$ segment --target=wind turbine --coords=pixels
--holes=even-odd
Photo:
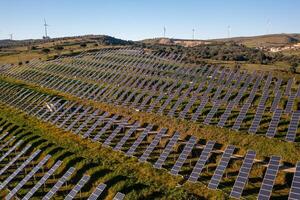
[[[192,32],[192,39],[194,40],[195,33],[195,29],[193,27]]]
[[[45,38],[47,39],[48,38],[47,31],[47,27],[50,26],[46,23],[46,19],[44,17],[44,21],[45,33]]]
[[[231,26],[229,24],[227,27],[227,34],[228,38],[230,38],[231,32]]]
[[[165,39],[166,35],[166,27],[164,25],[163,30],[163,36]]]
[[[10,38],[10,40],[13,40],[13,34],[11,34],[13,33],[9,34]]]

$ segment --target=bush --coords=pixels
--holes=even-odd
[[[46,54],[50,53],[50,49],[46,48],[44,48],[43,47],[42,52]]]
[[[87,48],[87,44],[85,43],[81,43],[80,46],[81,47],[85,48],[86,46]]]
[[[64,47],[59,45],[54,47],[55,50],[59,50],[60,51],[64,49]]]

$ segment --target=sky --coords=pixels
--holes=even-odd
[[[93,34],[108,35],[127,40],[139,40],[147,38],[155,38],[163,36],[163,27],[166,27],[166,37],[177,38],[192,39],[194,30],[194,39],[203,39],[226,38],[230,32],[230,37],[260,35],[274,33],[300,33],[300,0],[180,0],[71,0],[0,0],[0,39],[8,39],[12,33],[14,39],[42,38],[44,34],[44,17],[49,25],[48,29],[48,33],[50,37],[74,36],[78,35]]]

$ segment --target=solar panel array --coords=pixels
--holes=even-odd
[[[296,172],[294,174],[291,187],[288,199],[291,200],[296,200],[300,199],[300,162],[298,162],[296,166]]]
[[[272,191],[273,186],[275,181],[280,164],[280,157],[276,156],[272,156],[270,159],[268,167],[266,172],[258,195],[258,199],[261,200],[266,199],[270,199],[270,198]]]
[[[86,175],[85,174],[73,188],[65,198],[65,200],[70,200],[74,199],[77,194],[81,189],[88,181],[90,178],[90,176]]]
[[[247,182],[252,166],[253,165],[256,154],[254,151],[250,150],[249,150],[246,155],[244,159],[243,163],[239,171],[238,177],[237,177],[233,187],[231,191],[230,196],[231,197],[239,199],[241,198],[243,190]]]
[[[213,189],[217,189],[218,186],[229,163],[231,156],[233,153],[235,149],[235,147],[231,145],[227,147],[223,154],[219,164],[216,169],[213,176],[212,177],[208,185],[208,188]]]

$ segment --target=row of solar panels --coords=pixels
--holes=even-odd
[[[59,108],[52,112],[44,105],[37,109],[38,113],[36,116],[46,121],[54,124],[61,128],[68,130],[74,121],[70,121],[68,126],[63,126],[72,118],[69,116],[77,116],[75,119],[76,122],[79,116],[89,119],[91,115],[97,119],[95,123],[85,132],[82,134],[84,138],[91,137],[90,133],[95,130],[98,125],[103,124],[103,126],[97,131],[96,135],[92,137],[93,141],[98,141],[101,136],[115,124],[116,125],[108,137],[104,140],[103,145],[106,146],[112,146],[112,141],[120,132],[125,126],[129,127],[129,130],[113,148],[115,150],[121,150],[122,147],[130,137],[139,127],[139,123],[129,124],[127,119],[119,119],[119,116],[114,115],[108,119],[109,114],[105,113],[97,117],[95,113],[84,116],[80,110],[82,107],[74,104],[66,101],[59,106]],[[209,188],[216,189],[218,186],[235,149],[233,146],[229,146],[224,152],[220,161],[208,186]],[[194,182],[198,180],[203,168],[208,160],[215,142],[211,141],[207,143],[202,152],[188,179],[189,181]],[[171,174],[176,175],[180,173],[181,169],[192,150],[196,145],[197,139],[192,136],[186,144],[170,171]],[[178,142],[180,134],[177,131],[171,138],[154,164],[154,168],[162,168],[169,156]],[[162,129],[157,132],[154,138],[139,158],[141,162],[147,161],[150,155],[160,142],[163,137],[169,137],[166,133],[167,129]],[[126,150],[125,154],[132,157],[138,147],[150,133],[154,125],[149,124],[137,138],[127,151]],[[243,188],[239,187],[239,194],[237,191],[236,186],[233,187],[232,196],[241,195],[246,182],[243,182]],[[250,163],[247,159],[249,157],[253,158],[252,163],[254,160],[255,155],[251,150],[245,157],[244,163]],[[19,108],[25,107],[29,108],[35,106],[28,106],[22,99],[23,103]],[[268,195],[271,196],[272,187],[269,186]],[[264,191],[264,180],[260,191]],[[12,102],[8,100],[7,103],[13,104],[17,104],[16,102]],[[238,182],[242,178],[237,177],[236,181]],[[240,176],[249,175],[249,173],[243,174]],[[251,166],[248,165],[249,170],[250,172]],[[276,177],[276,173],[273,181],[273,183]],[[244,181],[248,180],[242,177]],[[71,103],[67,107],[67,103]],[[48,116],[44,114],[48,112]],[[86,124],[84,120],[82,124]],[[274,156],[274,159],[279,157]],[[270,163],[273,160],[272,156]],[[24,111],[29,111],[25,109]]]
[[[6,200],[12,199],[18,195],[18,191],[26,185],[26,183],[33,179],[34,176],[44,168],[46,164],[50,159],[52,155],[45,155],[35,166],[34,164],[34,159],[38,157],[43,152],[38,149],[33,152],[23,161],[21,161],[22,156],[28,153],[28,151],[32,145],[28,144],[23,148],[21,147],[23,143],[22,139],[16,142],[14,135],[1,144],[0,149],[1,155],[0,159],[0,163],[3,163],[6,158],[7,161],[0,170],[0,175],[5,177],[0,185],[0,191],[9,187],[10,183],[15,182],[9,192],[5,197]],[[58,160],[51,166],[47,172],[43,172],[43,176],[35,184],[21,199],[25,200],[32,198],[35,194],[57,170],[62,164],[62,161]],[[73,167],[71,167],[58,180],[43,198],[43,200],[48,200],[55,196],[61,187],[69,180],[72,175],[77,170]],[[89,175],[84,175],[70,191],[64,198],[70,200],[75,198],[85,184],[89,181],[90,177]],[[99,184],[88,198],[90,200],[96,200],[106,188],[106,184]],[[114,200],[120,200],[124,198],[125,194],[118,192],[114,198]],[[2,142],[5,137],[9,137],[8,131],[0,135],[0,142]],[[26,175],[26,167],[28,167],[33,164],[34,166]],[[24,172],[25,172],[24,177],[19,181],[18,177],[16,177]],[[18,153],[13,154],[18,148]],[[8,145],[15,142],[13,146]],[[5,148],[8,151],[4,151]],[[18,183],[15,185],[16,181]]]
[[[247,101],[242,108],[238,116],[237,117],[232,129],[239,130],[242,123],[245,118],[248,111],[254,98],[255,92],[258,84],[256,84],[250,94],[251,98],[248,98],[252,101]],[[251,133],[256,133],[259,127],[263,114],[265,110],[265,103],[266,99],[262,98],[260,102],[253,120],[251,125],[248,131]],[[298,122],[297,117],[299,116],[298,111],[294,111],[292,115],[290,124],[286,136],[286,140],[291,142],[295,141],[297,133]],[[282,112],[275,109],[273,116],[266,134],[269,137],[274,137],[276,133],[276,127],[280,121],[280,116]],[[229,103],[225,111],[220,117],[220,119],[217,125],[223,128],[233,108],[237,103],[234,99],[233,103]],[[216,113],[220,106],[219,102],[215,103],[210,111],[204,120],[204,124],[210,124],[213,117]],[[208,101],[207,98],[204,98],[198,107],[195,113],[192,118],[192,120],[196,121],[201,112],[204,108]],[[172,94],[159,109],[158,112],[160,113],[169,105],[171,100],[177,93]],[[161,95],[152,103],[147,111],[149,112],[153,109],[157,102],[163,98],[163,95]],[[81,89],[78,93],[75,89],[75,92],[71,92],[81,98],[85,97],[84,96]],[[128,103],[133,96],[132,92],[124,102],[125,104]],[[179,106],[178,102],[182,102],[182,99],[179,98],[175,104],[173,108]],[[24,89],[20,95],[24,95],[29,92]],[[103,90],[99,92],[103,99],[107,95],[103,95]],[[61,90],[64,92],[70,92],[69,88],[74,86],[70,85],[67,90]],[[139,108],[145,107],[146,102],[144,101]],[[235,99],[240,99],[242,95],[238,95]],[[171,114],[172,113],[176,112],[172,109],[170,109]],[[191,104],[187,104],[186,107],[191,107]],[[270,85],[270,78],[268,78],[268,82]],[[257,79],[256,83],[261,80]],[[85,96],[88,93],[84,92]],[[247,84],[243,85],[247,87]],[[264,87],[268,89],[268,86]],[[151,99],[145,99],[148,101]],[[82,89],[86,89],[85,87]]]

